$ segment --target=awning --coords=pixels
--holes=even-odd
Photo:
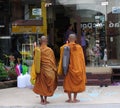
[[[12,21],[12,26],[42,26],[43,24],[43,20],[17,20],[13,22]]]
[[[12,25],[12,33],[10,34],[42,34],[42,30],[43,22],[42,20],[17,20],[13,22]]]

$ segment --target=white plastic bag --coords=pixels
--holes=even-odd
[[[17,77],[17,87],[20,88],[25,88],[26,86],[25,76],[21,74],[21,75]]]

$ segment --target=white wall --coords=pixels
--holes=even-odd
[[[56,0],[63,5],[76,5],[76,10],[80,10],[85,9],[97,11],[103,13],[105,15],[105,19],[107,20],[106,13],[108,14],[109,13],[112,11],[112,7],[119,6],[120,6],[120,0]],[[108,1],[108,6],[103,6],[102,7],[101,2],[105,2]],[[88,16],[89,17],[87,13],[86,16],[87,17]],[[83,14],[84,15],[85,17],[85,14]]]
[[[102,1],[107,1],[105,0],[57,0],[58,2],[64,5],[77,4],[96,4],[101,2]]]

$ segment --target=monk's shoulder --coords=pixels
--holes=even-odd
[[[77,44],[75,44],[76,47],[81,48],[81,45]]]
[[[47,47],[48,52],[49,51],[54,51],[49,47]]]
[[[59,48],[62,48],[68,45],[66,44],[63,45]]]
[[[63,45],[59,48],[62,49],[66,46],[68,45],[66,44]]]
[[[78,44],[76,44],[76,47],[80,49],[82,49],[82,46]]]
[[[61,50],[63,48],[63,44],[60,48]]]
[[[51,48],[47,46],[48,51],[49,50],[53,50]]]

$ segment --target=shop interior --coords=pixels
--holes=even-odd
[[[80,31],[79,35],[78,42],[83,48],[86,60],[86,64],[90,66],[95,66],[93,65],[99,66],[97,65],[102,65],[101,60],[103,59],[104,55],[104,50],[106,47],[105,29],[105,15],[100,12],[91,10],[85,10],[87,9],[81,10],[76,11],[74,5],[72,6],[68,6],[66,7],[61,5],[57,5],[59,6],[56,6],[56,10],[55,15],[56,13],[55,28],[55,53],[60,53],[59,52],[59,47],[65,43],[65,36],[70,23],[72,25],[72,29],[75,34],[78,34],[79,30]],[[80,18],[79,21],[80,26],[78,29],[77,20],[76,22],[77,18],[75,16],[77,13]],[[55,54],[57,55],[59,54]]]
[[[86,60],[87,67],[88,66],[100,66],[115,65],[119,65],[119,41],[118,43],[119,37],[119,17],[120,15],[118,14],[114,14],[112,11],[112,6],[116,6],[118,5],[113,2],[113,3],[106,4],[104,3],[108,3],[103,0],[99,0],[93,3],[91,3],[88,1],[83,1],[86,3],[79,2],[79,4],[78,4],[72,0],[71,2],[66,1],[58,0],[57,4],[55,7],[55,14],[54,23],[55,27],[54,46],[56,47],[54,47],[56,55],[59,55],[59,47],[63,44],[65,43],[65,36],[69,25],[72,24],[73,30],[77,35],[78,40],[81,45],[83,48]]]

